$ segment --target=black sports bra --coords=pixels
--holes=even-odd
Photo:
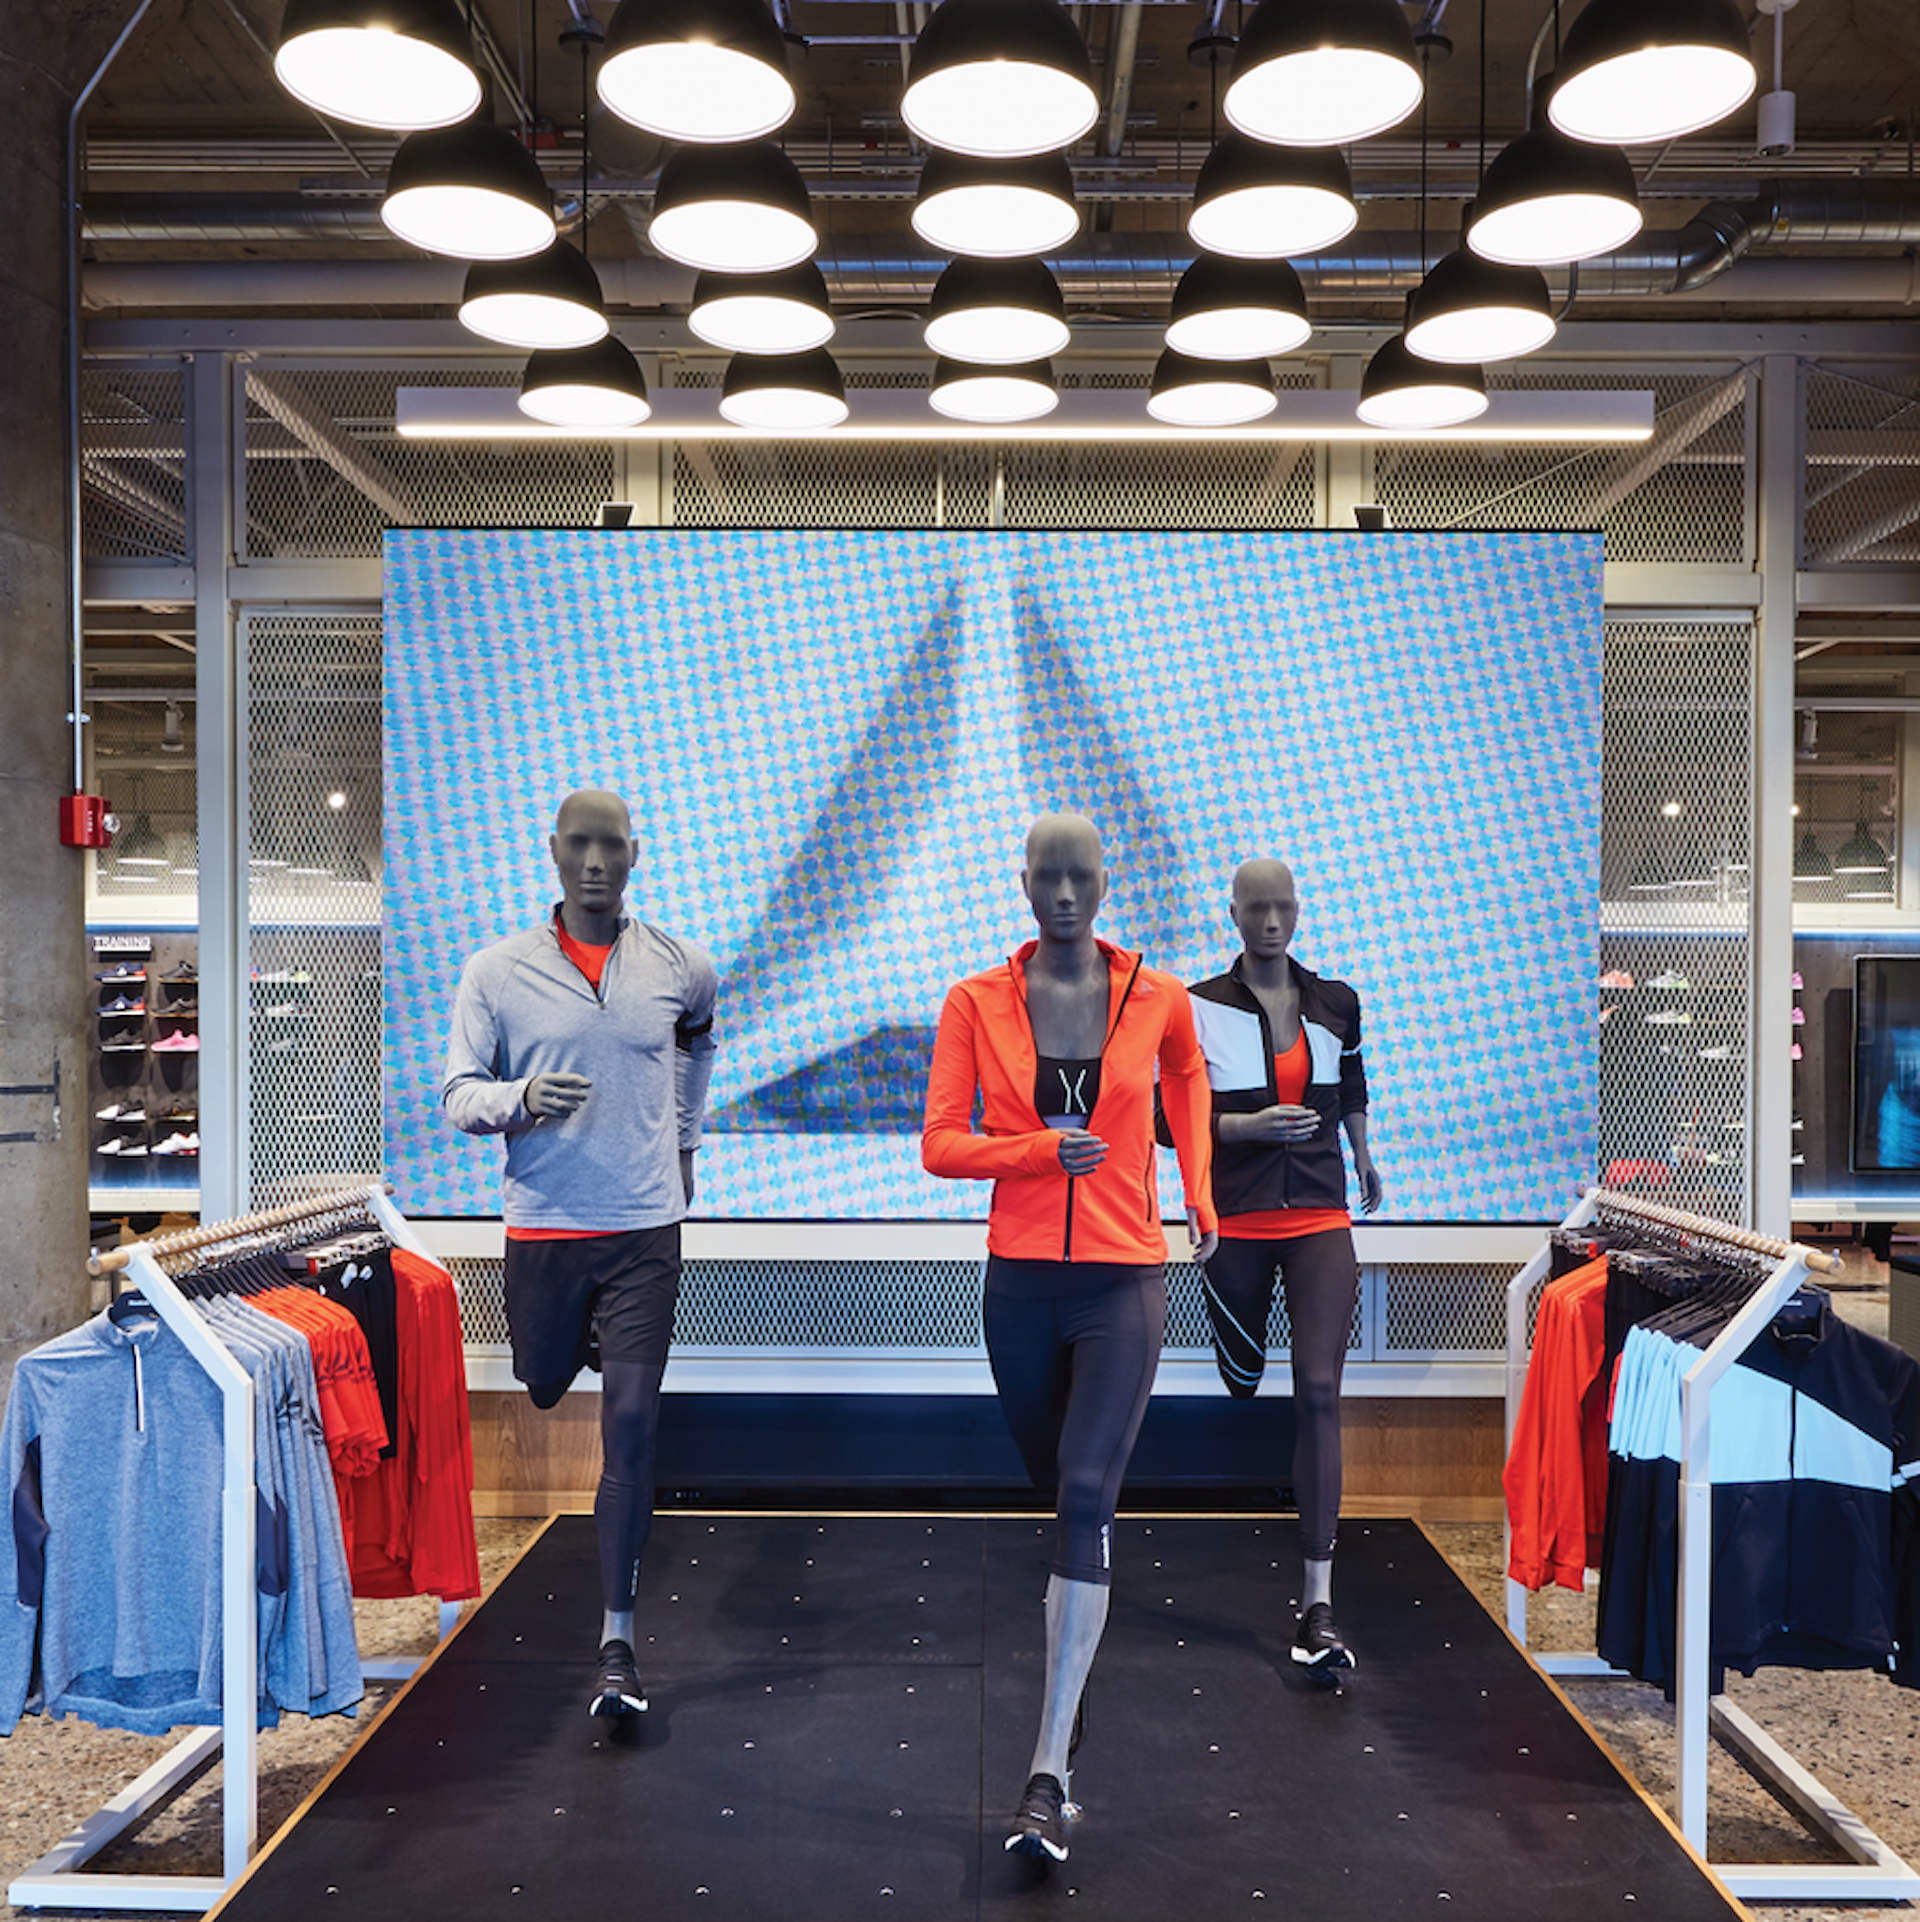
[[[1084,1127],[1100,1095],[1101,1057],[1064,1058],[1041,1055],[1037,1059],[1034,1101],[1036,1109],[1048,1127],[1067,1129]]]

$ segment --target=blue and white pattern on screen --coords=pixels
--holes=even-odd
[[[1363,995],[1375,1149],[1398,1220],[1556,1219],[1594,1162],[1602,552],[1598,535],[663,530],[622,534],[496,530],[391,533],[386,551],[386,1101],[390,1169],[408,1211],[437,1217],[497,1214],[499,1144],[457,1135],[438,1108],[447,1019],[465,955],[545,915],[558,894],[545,844],[557,801],[575,786],[610,786],[630,800],[641,855],[628,892],[632,911],[712,950],[722,981],[700,1211],[726,1217],[924,1219],[983,1215],[986,1189],[924,1175],[916,1135],[927,1051],[946,987],[1005,954],[1031,931],[1017,882],[1026,825],[1053,807],[1085,810],[1106,834],[1113,889],[1101,931],[1187,980],[1218,971],[1237,949],[1225,909],[1235,864],[1263,852],[1292,862],[1303,903],[1295,951],[1307,966],[1351,980]],[[1165,1155],[1162,1199],[1178,1215],[1177,1179]]]

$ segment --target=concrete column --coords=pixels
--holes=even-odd
[[[0,112],[9,134],[0,144],[0,204],[7,208],[7,243],[0,256],[0,448],[0,602],[8,611],[0,650],[0,1247],[0,1370],[8,1379],[18,1353],[81,1319],[87,1309],[87,1027],[94,998],[83,921],[84,854],[58,843],[58,799],[71,788],[70,553],[67,537],[67,319],[64,148],[68,108],[134,8],[132,0],[10,0],[0,47]]]

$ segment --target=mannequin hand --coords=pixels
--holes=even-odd
[[[536,1118],[569,1116],[586,1103],[592,1084],[587,1077],[571,1072],[555,1072],[535,1075],[529,1079],[523,1094],[523,1106],[529,1115]]]
[[[1203,1233],[1200,1229],[1197,1209],[1189,1204],[1186,1210],[1188,1229],[1193,1252],[1193,1259],[1203,1266],[1217,1250],[1219,1238],[1217,1232],[1210,1230]]]
[[[1084,1129],[1060,1130],[1058,1144],[1058,1158],[1063,1169],[1070,1177],[1091,1173],[1107,1156],[1107,1142]]]
[[[1308,1141],[1319,1131],[1319,1116],[1314,1109],[1292,1104],[1276,1104],[1250,1114],[1221,1116],[1220,1136],[1223,1141],[1290,1144]]]
[[[1377,1213],[1383,1204],[1384,1190],[1382,1179],[1371,1159],[1357,1163],[1355,1171],[1360,1185],[1363,1211],[1369,1215]]]

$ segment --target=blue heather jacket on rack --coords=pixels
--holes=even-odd
[[[698,1147],[713,1056],[712,1018],[718,983],[714,964],[703,948],[623,916],[597,992],[559,944],[552,921],[475,953],[464,968],[448,1043],[443,1105],[454,1125],[467,1133],[506,1136],[503,1218],[509,1227],[615,1231],[668,1225],[687,1213],[677,1154]],[[528,1080],[544,1071],[587,1075],[594,1091],[580,1111],[565,1117],[529,1117],[522,1101]]]

